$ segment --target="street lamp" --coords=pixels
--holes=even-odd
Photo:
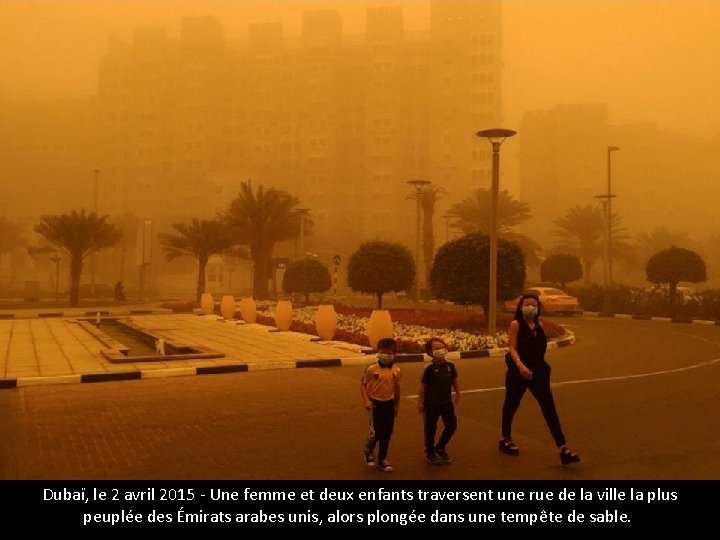
[[[337,301],[337,281],[338,267],[341,262],[341,257],[339,254],[335,254],[333,258],[334,269],[333,286],[333,295],[334,303],[338,302]]]
[[[305,250],[304,249],[304,238],[305,218],[310,211],[310,208],[297,208],[294,213],[298,214],[300,222],[299,247],[299,253],[304,257]],[[298,258],[296,251],[296,259]]]
[[[94,212],[97,219],[98,212],[98,183],[99,169],[95,168],[94,171]],[[95,276],[97,261],[95,252],[93,252],[91,262],[91,286],[90,288],[91,294],[94,298],[95,292]]]
[[[607,253],[608,279],[608,285],[612,284],[612,199],[613,197],[611,189],[611,158],[612,152],[620,150],[620,148],[616,146],[608,146],[607,149],[607,228]]]
[[[488,139],[492,146],[493,157],[492,164],[492,199],[490,237],[489,291],[487,320],[488,324],[488,336],[494,337],[496,332],[497,300],[497,259],[498,227],[497,212],[499,192],[499,161],[500,147],[504,140],[515,135],[517,131],[506,129],[497,128],[478,131],[476,136]]]
[[[603,236],[605,243],[605,256],[603,259],[603,282],[606,288],[609,284],[609,270],[607,252],[608,254],[607,231],[607,226]],[[607,223],[608,201],[616,195],[601,194],[593,197],[597,199],[602,203],[602,217],[603,223]]]
[[[416,260],[415,295],[415,310],[419,309],[420,299],[421,252],[421,244],[422,224],[421,219],[422,201],[421,199],[423,188],[432,182],[425,180],[411,180],[406,182],[415,188],[413,196],[416,200],[416,243],[415,256]]]

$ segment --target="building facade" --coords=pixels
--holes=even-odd
[[[156,232],[168,231],[171,223],[191,217],[212,217],[226,208],[244,180],[285,190],[296,196],[313,221],[312,234],[304,241],[305,249],[328,264],[336,252],[346,260],[363,240],[381,239],[400,242],[412,249],[415,243],[415,206],[407,180],[425,179],[448,192],[437,205],[436,216],[478,188],[490,186],[491,155],[488,143],[474,136],[477,130],[497,126],[501,120],[501,17],[499,1],[432,0],[429,30],[406,31],[401,7],[388,6],[368,8],[364,34],[347,34],[337,10],[304,11],[300,36],[287,36],[281,24],[249,24],[247,36],[226,36],[222,23],[210,17],[182,18],[179,39],[170,39],[165,29],[137,29],[129,43],[111,37],[99,66],[98,96],[86,104],[76,126],[58,129],[73,134],[59,145],[66,149],[55,156],[53,143],[32,143],[33,134],[48,131],[18,118],[13,121],[28,130],[28,136],[11,143],[0,142],[0,155],[7,158],[0,167],[20,176],[32,170],[32,193],[59,193],[44,212],[91,206],[92,171],[99,170],[99,211],[114,216],[130,214],[154,221]],[[52,169],[73,154],[77,158],[61,173]],[[279,254],[293,256],[293,246],[278,246]],[[32,194],[13,191],[19,205]],[[437,231],[445,225],[437,216]]]

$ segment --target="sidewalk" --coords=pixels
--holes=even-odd
[[[215,316],[200,316],[192,314],[154,314],[123,317],[142,329],[168,341],[178,341],[188,345],[212,349],[225,354],[224,358],[195,360],[169,360],[165,362],[148,362],[113,364],[101,355],[102,344],[78,324],[75,318],[42,317],[0,320],[0,387],[81,382],[96,382],[103,380],[174,376],[250,370],[339,365],[370,362],[369,358],[360,353],[360,348],[351,346],[340,348],[331,344],[311,342],[312,336],[293,332],[273,332],[271,327],[255,324],[250,325],[238,324],[234,321],[225,321]]]
[[[94,313],[85,308],[57,310],[58,317],[28,309],[13,313],[13,318],[0,318],[0,389],[32,385],[100,382],[105,381],[210,374],[274,369],[366,365],[374,360],[363,352],[364,347],[341,342],[318,342],[316,337],[304,333],[278,332],[272,327],[256,324],[246,325],[238,321],[226,321],[215,315],[175,314],[146,305],[98,309]],[[169,359],[165,361],[143,361],[132,363],[112,363],[100,352],[110,349],[79,324],[78,319],[93,320],[97,312],[122,319],[153,336],[172,342],[222,353],[224,357],[211,359]],[[505,355],[506,348],[455,352],[447,357],[453,360]],[[574,342],[575,336],[568,331],[569,336],[549,342],[548,349],[566,346]],[[398,361],[422,362],[427,359],[421,354],[399,355]]]

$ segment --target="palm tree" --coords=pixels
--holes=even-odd
[[[70,276],[71,280],[69,297],[71,305],[76,307],[79,303],[80,281],[84,258],[88,255],[111,246],[119,242],[121,238],[121,234],[113,224],[107,222],[108,215],[98,216],[95,212],[88,213],[83,208],[79,211],[73,210],[70,214],[54,215],[43,215],[34,230],[52,244],[68,255],[70,262]]]
[[[565,216],[554,221],[556,228],[552,233],[557,239],[554,250],[575,255],[583,261],[586,284],[591,282],[591,271],[595,262],[604,256],[606,248],[605,241],[606,225],[607,221],[601,208],[591,204],[573,206]],[[633,256],[633,248],[626,241],[628,237],[620,225],[621,217],[613,213],[612,220],[612,237],[613,259],[628,260]]]
[[[414,192],[407,197],[416,201],[420,196],[420,203],[422,219],[422,252],[425,270],[426,282],[429,283],[429,277],[435,251],[435,243],[433,221],[435,205],[441,194],[447,194],[446,190],[440,186],[435,188],[428,188],[418,192]]]
[[[228,252],[235,242],[232,232],[228,229],[227,225],[219,220],[200,220],[193,218],[189,224],[181,223],[171,224],[177,233],[173,234],[167,233],[160,234],[160,241],[168,261],[184,256],[195,257],[198,261],[198,273],[196,293],[196,301],[200,301],[201,295],[205,292],[206,266],[211,256]]]
[[[499,237],[519,245],[525,256],[528,265],[535,266],[539,264],[541,248],[539,244],[526,235],[512,231],[514,227],[532,218],[528,204],[514,199],[506,189],[498,192],[497,221]],[[451,225],[459,228],[466,234],[476,232],[490,233],[491,223],[492,194],[489,188],[474,189],[473,195],[452,206],[448,213],[456,219]]]
[[[604,247],[603,243],[605,220],[601,209],[595,205],[589,204],[584,206],[576,205],[571,208],[565,216],[554,221],[556,228],[552,233],[557,239],[555,249],[558,251],[573,254],[579,257],[583,261],[585,279],[586,283],[590,283],[592,267],[597,259],[601,258],[604,252]]]
[[[253,286],[253,294],[256,299],[266,299],[268,295],[267,286],[270,264],[275,243],[296,238],[299,233],[299,220],[294,208],[298,203],[298,199],[285,191],[272,188],[265,190],[261,184],[254,193],[250,182],[241,183],[240,193],[230,204],[229,208],[222,216],[227,223],[236,229],[238,243],[247,245],[254,263]]]
[[[423,257],[426,283],[429,283],[429,278],[435,252],[435,243],[433,221],[435,205],[440,195],[447,193],[445,189],[441,187],[425,189],[421,193],[421,197],[422,219],[423,219],[422,228],[423,233],[422,240]]]

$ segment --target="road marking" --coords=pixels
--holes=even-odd
[[[688,366],[671,369],[645,373],[606,377],[591,379],[581,379],[552,383],[550,387],[558,387],[579,384],[625,380],[651,377],[676,373],[692,370],[720,363],[720,357],[708,361],[699,363]],[[504,386],[500,387],[484,388],[462,390],[462,394],[492,392],[505,390]],[[404,396],[410,399],[417,399],[418,395]]]

